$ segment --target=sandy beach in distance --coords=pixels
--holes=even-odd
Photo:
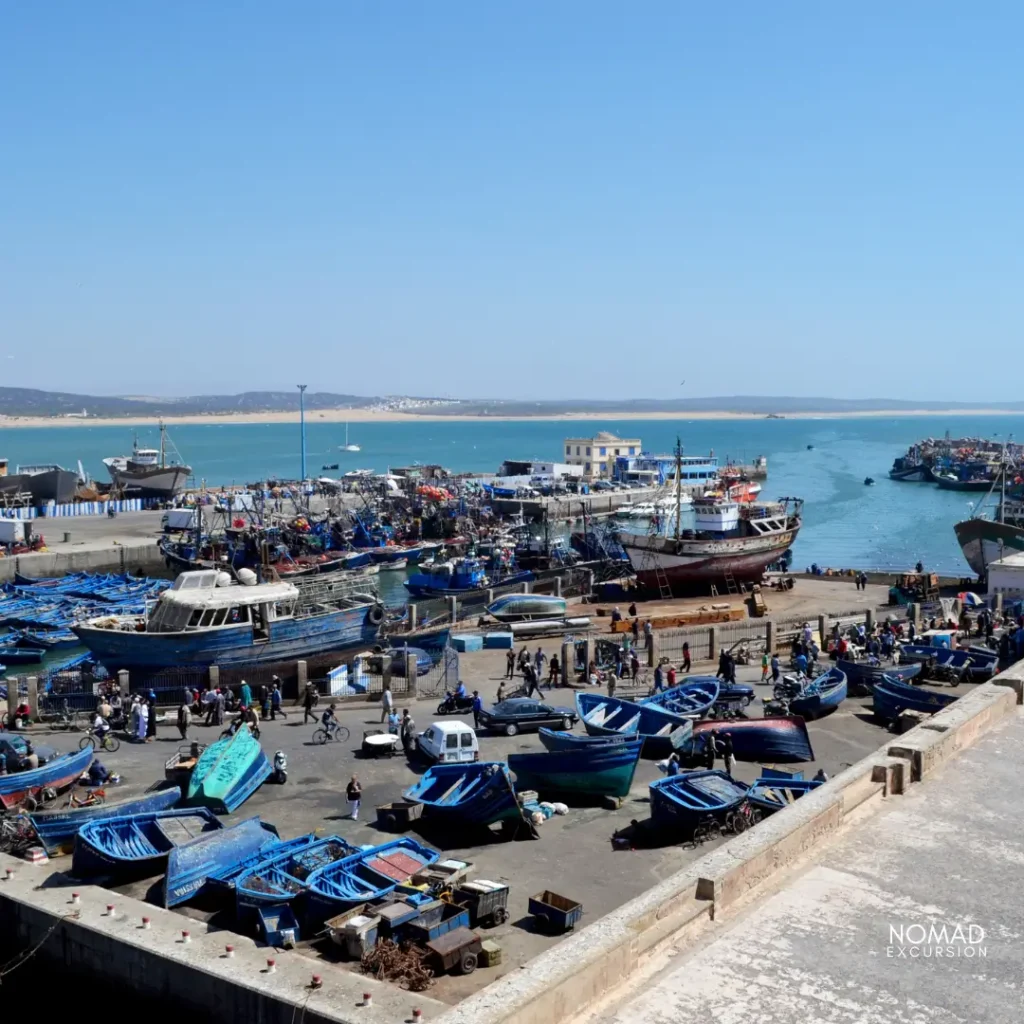
[[[589,412],[531,416],[422,413],[360,409],[311,410],[306,415],[307,422],[358,423],[384,423],[441,421],[464,422],[497,421],[563,421],[568,422],[670,420],[688,421],[707,420],[828,419],[927,416],[1023,416],[1023,410],[979,409],[928,410],[922,409],[790,413],[771,417],[761,413],[721,411],[634,412],[626,411]],[[0,429],[9,428],[119,426],[130,427],[156,425],[157,416],[122,417],[16,417],[0,416]],[[296,411],[207,415],[163,416],[163,421],[170,426],[178,424],[253,424],[298,423],[300,414]]]

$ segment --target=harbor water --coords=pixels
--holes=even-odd
[[[621,436],[640,436],[646,451],[670,452],[678,434],[688,455],[713,452],[722,461],[748,462],[760,454],[768,457],[769,475],[763,497],[799,496],[805,499],[804,525],[794,549],[794,569],[816,563],[826,567],[905,568],[920,560],[933,571],[968,575],[951,527],[966,516],[983,496],[939,490],[935,485],[892,482],[886,477],[893,460],[917,439],[946,433],[1002,438],[1020,434],[1021,416],[930,416],[755,420],[419,421],[352,424],[349,439],[363,448],[359,453],[343,453],[344,424],[319,422],[315,411],[307,421],[307,474],[336,476],[354,468],[382,471],[391,466],[438,463],[454,471],[494,473],[504,459],[558,460],[566,438],[609,430]],[[213,486],[240,484],[270,477],[296,479],[300,471],[299,426],[291,423],[173,425],[169,432],[185,460],[194,468],[195,479]],[[90,475],[106,480],[102,458],[130,451],[134,430],[129,427],[9,428],[0,431],[0,454],[15,464],[54,462],[73,468],[79,458]],[[140,445],[158,442],[156,426],[137,430]],[[323,471],[320,466],[336,463],[340,469]],[[866,476],[877,481],[866,487]]]

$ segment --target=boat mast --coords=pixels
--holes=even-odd
[[[165,468],[165,432],[166,430],[164,421],[160,418],[159,422],[160,438],[160,465],[161,469]]]
[[[676,500],[675,515],[675,540],[679,543],[681,536],[680,531],[681,509],[681,468],[682,450],[681,439],[677,434],[677,442],[675,450],[675,462],[676,484],[675,496]]]
[[[1009,438],[1004,440],[1000,471],[1001,497],[998,516],[999,522],[1004,524],[1005,520],[1004,505],[1005,507],[1005,482],[1007,463],[1007,442]]]

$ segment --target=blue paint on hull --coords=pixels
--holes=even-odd
[[[708,770],[665,777],[650,783],[651,818],[656,826],[690,835],[698,823],[710,815],[721,821],[725,815],[739,806],[747,796],[748,787],[719,770]]]
[[[941,710],[951,704],[957,699],[956,695],[925,690],[904,683],[897,679],[887,677],[875,684],[872,695],[874,714],[884,721],[893,721],[904,711],[911,710],[930,714]]]
[[[848,690],[847,678],[845,672],[838,668],[834,667],[806,685],[800,693],[789,705],[790,713],[805,718],[814,718],[819,717],[837,708],[846,698]]]
[[[540,793],[565,794],[577,793],[586,795],[623,797],[629,793],[644,741],[640,738],[631,741],[591,744],[580,744],[577,749],[554,752],[509,754],[508,765],[515,777],[517,790],[533,789]]]
[[[456,824],[485,826],[507,819],[521,820],[522,812],[517,801],[507,765],[501,762],[477,762],[461,764],[436,765],[428,769],[413,786],[403,794],[406,800],[423,804],[427,816]]]

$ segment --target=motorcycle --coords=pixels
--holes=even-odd
[[[445,698],[437,707],[436,711],[437,715],[459,714],[470,711],[472,707],[472,698],[468,695],[464,697],[459,697],[451,691],[446,691]]]
[[[273,764],[273,781],[277,784],[284,785],[287,781],[287,761],[285,753],[280,750],[274,753]]]

